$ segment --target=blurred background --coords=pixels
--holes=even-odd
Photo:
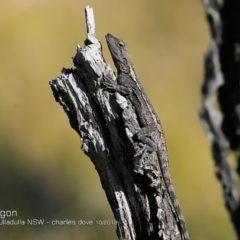
[[[144,1],[134,0],[124,3],[120,0],[82,0],[78,1],[46,0],[1,0],[0,9],[1,44],[0,51],[0,115],[0,210],[16,210],[18,214],[17,219],[45,219],[45,221],[60,220],[114,220],[113,216],[93,164],[80,150],[80,140],[76,132],[71,129],[66,115],[59,104],[55,102],[48,82],[60,74],[62,67],[73,68],[72,58],[75,54],[77,44],[83,45],[86,35],[84,7],[88,5],[93,7],[97,31],[97,38],[103,43],[103,51],[106,61],[113,65],[105,40],[105,34],[109,32],[126,40],[138,75],[146,91],[162,122],[168,145],[172,177],[187,224],[191,239],[197,240],[228,239],[235,239],[234,231],[224,205],[220,186],[215,178],[215,172],[208,141],[198,117],[198,112],[201,104],[200,89],[203,76],[203,58],[209,43],[209,33],[201,0],[160,0]],[[53,240],[80,239],[117,239],[115,232],[116,226],[99,226],[95,223],[91,226],[54,226],[47,224],[43,226],[0,226],[0,239],[36,240],[49,239]]]

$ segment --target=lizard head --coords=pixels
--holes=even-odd
[[[131,65],[131,61],[127,46],[126,42],[123,40],[112,35],[113,34],[108,33],[105,37],[106,37],[107,44],[109,49],[115,65],[118,71],[120,71],[128,73]]]

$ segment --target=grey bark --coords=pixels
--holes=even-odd
[[[238,175],[240,172],[240,130],[240,84],[240,30],[240,0],[204,0],[207,18],[211,32],[211,41],[205,59],[205,77],[202,89],[203,107],[200,113],[201,118],[212,146],[212,152],[216,167],[216,175],[221,184],[223,190],[225,205],[230,215],[239,239],[240,239],[240,199],[237,187],[237,181],[236,172],[231,165],[229,159],[230,150],[234,151],[238,165]],[[219,108],[216,107],[218,104]]]
[[[117,234],[120,239],[182,239],[177,225],[175,213],[165,187],[161,178],[161,174],[158,168],[155,153],[147,154],[141,162],[136,156],[139,149],[139,144],[133,141],[133,135],[140,129],[134,108],[128,100],[118,93],[111,94],[103,87],[102,83],[105,78],[114,82],[116,78],[110,66],[106,64],[102,55],[100,42],[96,38],[95,27],[92,8],[86,7],[87,37],[84,47],[78,46],[76,55],[73,59],[75,69],[63,69],[61,75],[49,82],[56,100],[61,105],[68,116],[72,128],[77,131],[81,139],[81,147],[85,154],[89,156],[95,167],[98,173],[103,187],[117,223]]]

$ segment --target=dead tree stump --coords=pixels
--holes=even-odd
[[[103,87],[102,83],[105,78],[115,81],[116,78],[111,68],[104,60],[101,50],[101,44],[96,38],[95,26],[92,8],[86,7],[87,37],[84,47],[78,46],[76,55],[73,59],[75,69],[63,69],[61,75],[49,82],[56,100],[61,105],[68,116],[71,126],[79,135],[81,139],[81,147],[84,152],[92,161],[100,177],[101,183],[117,222],[117,234],[120,239],[129,240],[138,239],[160,239],[164,240],[171,239],[183,239],[177,224],[176,216],[162,179],[158,166],[155,153],[147,154],[142,161],[135,157],[139,146],[134,142],[132,138],[135,132],[140,129],[134,108],[131,104],[125,97],[118,93],[111,94]]]

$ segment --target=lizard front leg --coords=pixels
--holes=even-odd
[[[115,92],[117,92],[124,95],[128,95],[132,93],[132,92],[131,88],[125,86],[118,83],[118,79],[115,81],[104,81],[103,84],[105,88],[106,89],[111,90]]]
[[[132,81],[129,75],[125,73],[119,73],[116,81],[103,81],[103,85],[104,85],[106,89],[111,90],[112,90],[121,94],[128,96],[133,94],[133,90],[131,84]]]

